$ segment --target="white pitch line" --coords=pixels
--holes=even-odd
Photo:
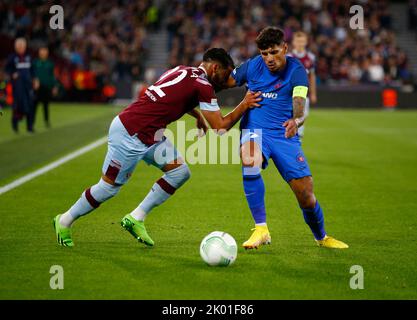
[[[83,154],[88,152],[97,147],[107,142],[107,137],[103,137],[77,150],[35,171],[15,180],[7,185],[0,187],[0,195],[5,193],[33,179],[52,170],[65,163]]]

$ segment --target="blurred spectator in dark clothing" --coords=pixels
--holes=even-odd
[[[39,103],[42,103],[43,107],[44,121],[46,127],[50,127],[49,108],[49,103],[51,99],[52,95],[56,96],[58,92],[57,80],[54,75],[54,64],[49,58],[49,52],[48,47],[44,46],[39,49],[38,54],[38,58],[34,60],[34,70],[36,78],[39,80],[39,87],[36,91],[36,98],[34,112],[34,120],[36,117],[37,108]]]
[[[13,98],[12,127],[15,132],[18,133],[18,122],[26,116],[27,126],[27,131],[33,133],[34,107],[34,95],[33,88],[37,89],[39,83],[35,76],[31,56],[26,53],[27,43],[25,38],[17,38],[15,41],[15,53],[11,54],[7,60],[6,69],[12,84],[13,92]]]
[[[55,73],[59,81],[68,92],[77,85],[71,75],[75,69],[81,69],[87,72],[92,72],[97,80],[97,93],[101,92],[101,87],[110,84],[115,73],[126,81],[132,78],[142,80],[147,54],[147,34],[149,29],[156,30],[160,28],[162,11],[155,0],[109,0],[105,1],[87,0],[72,0],[60,1],[65,11],[65,30],[54,30],[49,27],[49,20],[51,16],[49,10],[51,5],[50,1],[4,1],[0,1],[0,32],[11,38],[22,36],[29,40],[32,48],[38,48],[45,43],[49,44],[50,54],[54,59],[57,68],[60,72]],[[132,71],[128,74],[125,69],[126,65],[131,65]],[[129,58],[121,60],[122,53]],[[72,93],[71,98],[75,97]]]

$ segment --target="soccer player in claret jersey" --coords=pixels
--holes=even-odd
[[[318,245],[331,248],[348,248],[346,244],[327,235],[324,226],[323,212],[313,192],[313,182],[309,167],[302,150],[297,130],[304,122],[304,107],[308,89],[307,75],[304,67],[298,59],[286,56],[288,47],[284,40],[284,34],[282,30],[274,27],[268,27],[261,31],[256,40],[260,54],[244,63],[233,71],[227,83],[227,87],[239,86],[246,84],[250,91],[262,91],[262,98],[261,107],[248,110],[241,120],[240,127],[242,131],[241,140],[241,150],[243,183],[245,195],[255,223],[255,229],[251,236],[243,245],[247,249],[252,249],[271,242],[271,237],[266,222],[266,213],[264,199],[265,189],[261,174],[261,168],[265,169],[271,157],[281,175],[294,192],[307,224],[310,228]]]
[[[305,68],[308,75],[309,85],[309,93],[305,103],[305,110],[304,115],[305,119],[308,116],[310,108],[310,103],[314,105],[317,103],[316,77],[315,72],[315,55],[311,52],[307,50],[308,41],[308,37],[306,33],[302,31],[299,31],[294,33],[292,41],[292,50],[288,55],[295,58],[299,59]],[[298,135],[302,138],[304,135],[305,126],[303,125],[298,128]]]
[[[63,246],[73,246],[71,227],[74,221],[97,208],[100,204],[116,195],[122,186],[127,182],[138,162],[142,160],[162,170],[164,174],[153,186],[139,206],[121,220],[121,225],[138,240],[152,247],[154,242],[148,234],[143,221],[151,210],[164,202],[190,178],[190,170],[170,141],[163,136],[163,130],[171,123],[188,113],[196,118],[198,128],[207,130],[204,117],[213,129],[222,131],[230,129],[249,108],[258,107],[261,100],[260,93],[248,92],[240,104],[231,112],[222,117],[214,91],[223,87],[235,65],[226,50],[219,48],[212,48],[205,52],[202,64],[198,67],[179,66],[164,73],[155,84],[149,87],[143,95],[114,118],[110,126],[108,138],[108,149],[102,169],[102,176],[98,183],[85,190],[79,199],[68,211],[55,217],[53,221],[58,243]],[[198,104],[201,113],[194,109]]]

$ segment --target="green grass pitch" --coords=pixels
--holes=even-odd
[[[237,261],[228,268],[207,267],[199,257],[199,242],[211,231],[220,230],[230,233],[240,245],[249,235],[253,225],[243,192],[239,165],[191,165],[192,177],[168,202],[154,210],[147,219],[148,230],[156,243],[154,248],[146,248],[121,229],[119,220],[138,204],[161,174],[157,169],[140,164],[129,182],[116,197],[101,206],[98,210],[76,222],[72,233],[76,246],[72,249],[58,247],[52,227],[52,218],[72,205],[83,190],[98,181],[106,149],[104,145],[0,196],[0,299],[417,299],[417,181],[417,111],[314,110],[308,120],[303,147],[314,177],[315,191],[323,209],[328,233],[349,244],[350,248],[341,252],[317,247],[289,188],[279,175],[272,163],[263,174],[266,186],[266,200],[268,221],[273,243],[256,251],[246,251],[239,247]],[[9,112],[0,117],[0,187],[5,184],[105,135],[111,120],[118,110],[107,107],[53,105],[52,110],[52,130],[43,129],[38,115],[38,133],[33,136],[23,133],[15,137],[10,131]],[[64,290],[52,290],[49,285],[51,265],[61,265],[64,270]],[[352,290],[349,285],[352,265],[361,265],[364,270],[364,290]],[[187,128],[192,128],[195,122],[186,115]]]

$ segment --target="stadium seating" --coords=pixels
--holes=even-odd
[[[95,75],[97,86],[102,87],[109,83],[138,80],[143,77],[144,67],[147,51],[147,32],[148,28],[155,29],[155,8],[151,0],[137,1],[112,1],[68,0],[65,5],[73,8],[71,12],[64,11],[65,19],[64,30],[54,30],[49,27],[49,20],[51,16],[49,12],[50,2],[32,4],[28,2],[0,2],[0,34],[9,38],[7,49],[0,56],[1,61],[12,51],[14,38],[22,36],[28,39],[29,45],[32,55],[36,55],[36,49],[41,45],[48,44],[58,70],[57,74],[59,79],[68,90],[76,85],[75,76],[85,72],[91,72]],[[72,81],[68,81],[68,77],[72,78]]]
[[[396,86],[410,80],[407,57],[404,51],[397,46],[394,32],[392,28],[392,18],[388,9],[388,1],[371,1],[363,2],[365,17],[365,29],[357,31],[349,29],[349,8],[355,1],[326,1],[316,0],[294,1],[263,1],[259,0],[215,1],[206,0],[198,1],[171,1],[170,16],[168,23],[170,59],[170,66],[181,64],[194,64],[200,60],[205,49],[211,46],[221,46],[229,50],[236,62],[240,63],[257,53],[254,41],[259,30],[268,25],[280,26],[284,29],[287,40],[291,40],[292,35],[295,31],[304,30],[310,35],[310,50],[317,56],[316,67],[318,82],[326,84],[345,84],[372,83]]]

